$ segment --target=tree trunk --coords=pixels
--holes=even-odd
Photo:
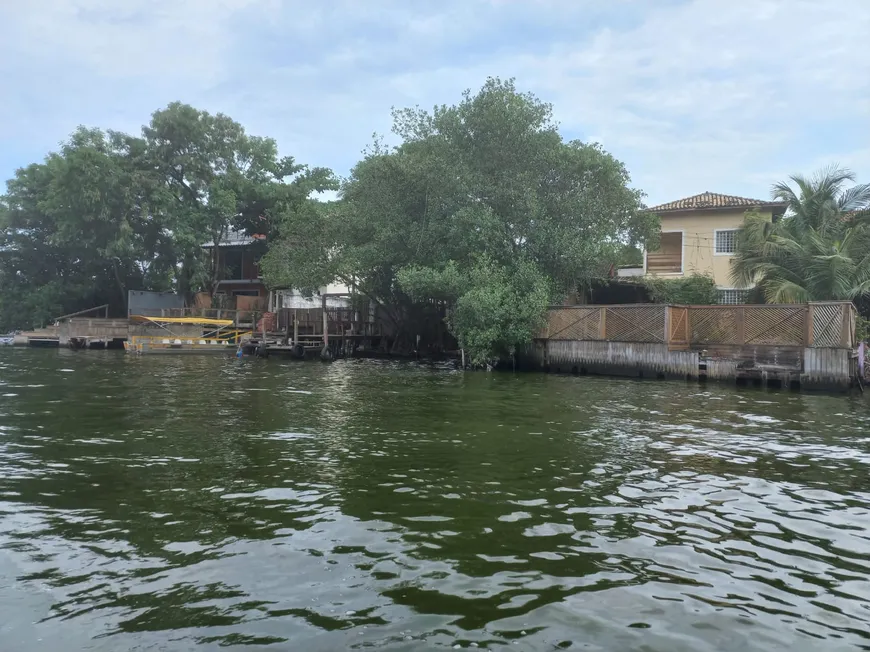
[[[126,310],[127,299],[127,295],[126,288],[124,284],[121,279],[117,264],[117,260],[114,258],[112,258],[112,267],[115,280],[117,284],[120,295],[121,300],[121,304]]]
[[[214,246],[210,252],[210,285],[209,289],[212,299],[216,295],[219,279],[219,243],[221,239],[221,234],[217,234],[213,239]]]
[[[398,326],[393,344],[390,351],[390,355],[394,355],[399,351],[400,339],[404,332],[404,322]]]
[[[191,294],[191,278],[192,274],[191,269],[193,263],[190,254],[185,254],[182,264],[177,289],[178,293],[188,299]]]

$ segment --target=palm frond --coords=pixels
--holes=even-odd
[[[815,172],[812,178],[812,184],[825,194],[831,194],[836,195],[840,193],[844,183],[854,181],[855,175],[850,169],[843,167],[836,163],[832,163]]]
[[[786,203],[787,208],[785,217],[774,224],[764,220],[747,218],[741,231],[732,267],[732,281],[742,286],[756,284],[768,301],[783,302],[853,298],[867,295],[870,284],[870,184],[848,185],[856,179],[851,171],[833,164],[808,177],[794,174],[788,181],[775,184],[772,189],[773,197]]]
[[[862,282],[852,286],[848,294],[848,299],[853,300],[859,299],[865,297],[870,297],[870,277]]]
[[[838,208],[843,213],[849,213],[857,211],[865,211],[870,210],[870,184],[858,184],[844,191],[838,199]]]
[[[800,200],[798,195],[794,191],[788,183],[782,182],[773,184],[771,194],[773,199],[785,202],[789,208],[794,204],[798,204]],[[801,176],[793,176],[789,178],[800,187],[807,183]]]
[[[805,303],[813,300],[810,294],[805,287],[787,280],[773,279],[760,284],[766,300],[770,303]]]

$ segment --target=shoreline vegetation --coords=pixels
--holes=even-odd
[[[94,305],[108,304],[113,314],[124,314],[127,290],[216,293],[220,270],[216,246],[204,251],[202,244],[221,241],[234,232],[264,236],[267,247],[259,267],[269,287],[292,287],[308,295],[336,280],[349,286],[362,299],[378,303],[412,352],[414,335],[437,323],[474,368],[516,357],[542,325],[547,306],[587,292],[616,266],[642,261],[642,250],[657,247],[659,218],[645,210],[643,191],[633,188],[627,168],[598,144],[563,139],[549,104],[516,88],[514,81],[491,78],[477,92],[466,91],[455,105],[394,110],[391,144],[377,135],[346,178],[280,154],[275,139],[251,135],[230,117],[175,103],[155,112],[139,135],[82,127],[43,161],[19,169],[0,198],[0,332],[27,328]],[[865,318],[870,314],[870,185],[855,185],[849,172],[831,167],[810,180],[799,176],[775,187],[775,196],[788,203],[788,215],[777,224],[763,224],[749,215],[741,240],[734,279],[757,286],[756,301],[854,300]],[[678,290],[659,284],[650,287],[661,300],[672,299]],[[317,201],[327,190],[339,193],[336,201]],[[712,297],[702,283],[694,296]]]

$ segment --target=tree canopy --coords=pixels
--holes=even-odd
[[[294,211],[309,198],[310,193],[335,187],[331,172],[322,168],[308,169],[291,158],[278,156],[277,144],[273,139],[248,135],[240,124],[221,114],[213,115],[179,103],[173,103],[163,110],[155,112],[149,125],[143,128],[143,136],[153,164],[170,198],[170,225],[183,262],[179,283],[179,291],[189,291],[192,287],[201,286],[213,291],[218,281],[217,249],[213,249],[203,268],[202,257],[196,255],[203,242],[220,242],[233,230],[251,233],[268,233],[274,212]]]
[[[0,330],[37,325],[62,314],[107,303],[122,313],[128,289],[194,291],[203,289],[213,291],[217,278],[216,259],[203,254],[202,244],[223,239],[232,228],[250,233],[269,231],[274,215],[303,209],[312,192],[336,187],[331,171],[308,168],[278,154],[275,140],[248,135],[239,124],[223,114],[213,115],[176,102],[155,113],[139,137],[117,132],[81,128],[43,161],[18,170],[0,201]]]
[[[772,223],[758,214],[748,215],[740,235],[733,268],[733,281],[741,287],[756,286],[766,301],[773,303],[795,303],[826,300],[866,300],[870,295],[870,184],[853,184],[855,177],[850,171],[830,166],[809,178],[797,175],[773,187],[773,198],[785,202],[787,210],[781,219]]]
[[[170,283],[172,263],[172,245],[158,215],[153,215],[148,205],[157,197],[155,179],[141,163],[142,142],[122,134],[79,128],[58,152],[49,154],[43,163],[31,165],[18,171],[15,178],[9,181],[0,212],[2,230],[0,250],[0,317],[7,326],[42,322],[66,312],[103,303],[124,304],[127,287],[165,289]]]
[[[562,140],[552,116],[552,107],[529,94],[518,92],[512,80],[489,79],[478,93],[466,92],[458,104],[426,111],[418,108],[393,111],[394,131],[402,142],[388,149],[377,140],[341,186],[340,201],[317,210],[285,213],[262,267],[271,284],[313,289],[336,277],[355,284],[361,292],[407,316],[418,307],[440,303],[448,307],[451,330],[476,364],[486,364],[528,342],[543,317],[547,303],[603,275],[631,246],[655,237],[658,225],[655,216],[642,212],[642,193],[631,188],[627,169],[598,145]]]
[[[130,289],[216,292],[220,271],[214,248],[206,252],[202,244],[221,241],[232,232],[267,235],[268,249],[259,267],[270,287],[292,287],[309,295],[338,280],[379,305],[396,326],[397,342],[409,342],[434,324],[445,323],[473,364],[484,365],[511,356],[532,339],[549,305],[607,276],[613,265],[640,259],[643,248],[656,245],[659,218],[644,210],[641,191],[632,188],[626,168],[598,144],[564,140],[548,103],[517,89],[513,81],[490,77],[478,92],[466,91],[455,105],[393,110],[394,147],[377,138],[340,184],[328,169],[308,167],[280,154],[275,140],[251,135],[230,117],[175,103],[155,112],[138,135],[81,127],[42,161],[18,170],[0,199],[0,331],[43,323],[58,315],[106,303],[121,313]],[[786,203],[786,215],[775,223],[750,213],[740,234],[733,269],[734,285],[753,286],[769,302],[846,299],[870,306],[870,184],[855,184],[852,173],[833,166],[809,178],[797,176],[774,187],[773,197]],[[712,301],[712,280],[700,278],[649,289],[660,300],[691,294],[695,303]],[[314,201],[314,192],[340,190],[337,201]]]

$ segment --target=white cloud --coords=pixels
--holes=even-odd
[[[14,23],[15,29],[10,31],[21,63],[50,65],[63,67],[82,66],[96,77],[111,80],[136,78],[158,83],[160,78],[183,79],[199,78],[208,82],[220,77],[222,56],[228,44],[229,15],[253,3],[227,0],[200,0],[137,2],[116,2],[109,0],[39,0],[4,9],[7,24]]]
[[[35,0],[0,7],[0,69],[18,90],[0,109],[0,137],[12,145],[0,157],[0,173],[39,157],[79,123],[134,130],[156,109],[175,99],[232,115],[252,132],[275,137],[283,150],[302,161],[347,172],[374,131],[388,131],[390,106],[455,102],[464,88],[480,86],[487,75],[515,76],[519,85],[552,102],[566,137],[598,140],[625,163],[652,204],[707,190],[758,196],[785,173],[810,172],[822,161],[840,160],[869,181],[870,71],[870,1],[839,0],[835,7],[816,0],[701,0],[603,3],[586,0],[446,0],[442,2],[340,1],[318,4],[272,0]]]

